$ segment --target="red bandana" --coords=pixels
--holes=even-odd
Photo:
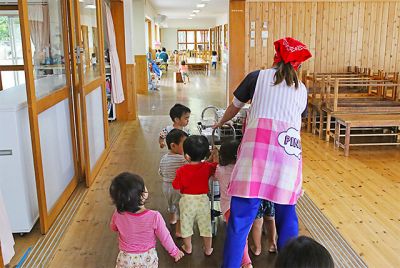
[[[311,53],[304,44],[290,37],[285,38],[281,39],[274,42],[275,50],[276,51],[274,59],[274,64],[284,61],[286,63],[290,63],[296,71],[297,71],[301,63],[312,57]]]

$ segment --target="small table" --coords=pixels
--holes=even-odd
[[[340,147],[344,149],[345,156],[349,155],[350,146],[392,145],[400,145],[400,132],[395,133],[379,134],[358,134],[358,136],[397,136],[396,142],[374,143],[365,143],[351,144],[350,141],[351,127],[400,127],[400,114],[342,114],[336,116],[335,128],[334,143],[336,147]],[[341,126],[345,126],[345,135],[340,135]],[[340,137],[345,136],[344,144],[340,142]]]
[[[207,75],[209,67],[209,63],[206,61],[200,58],[187,58],[186,63],[190,69],[195,70],[204,70],[206,73]]]

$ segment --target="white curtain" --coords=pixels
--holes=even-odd
[[[45,54],[45,50],[50,46],[50,31],[49,14],[48,5],[42,5],[36,4],[34,5],[29,5],[28,10],[28,15],[30,30],[31,39],[34,45],[35,50],[34,57],[35,60],[43,60],[45,56],[50,56]]]
[[[116,44],[116,40],[114,26],[111,11],[108,5],[104,4],[105,8],[108,40],[110,60],[111,70],[111,101],[116,104],[121,103],[125,100],[124,95],[121,75],[120,64],[117,51]]]
[[[8,264],[11,260],[15,253],[14,252],[14,240],[12,234],[11,228],[6,210],[4,204],[2,196],[0,191],[0,230],[1,252],[3,259],[4,265]]]

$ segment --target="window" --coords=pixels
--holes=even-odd
[[[209,30],[178,30],[177,37],[178,45],[178,49],[181,50],[197,50],[201,51],[210,49],[209,44]]]
[[[23,60],[22,45],[20,29],[19,18],[17,11],[11,11],[9,12],[2,12],[6,14],[0,14],[0,65],[4,66],[15,65],[23,65]],[[6,71],[4,68],[4,71],[1,71],[1,83],[0,90],[10,88],[25,83],[24,71]]]

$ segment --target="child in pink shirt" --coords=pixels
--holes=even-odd
[[[181,72],[182,76],[182,78],[185,84],[186,84],[186,77],[187,79],[188,83],[190,79],[189,78],[189,73],[188,75],[189,69],[188,71],[188,66],[185,61],[182,61],[179,68],[179,72]]]
[[[110,187],[110,194],[113,201],[116,206],[116,210],[111,218],[110,228],[114,231],[118,232],[119,238],[119,247],[120,251],[116,263],[116,268],[150,267],[154,268],[158,267],[158,259],[156,249],[156,236],[164,247],[176,262],[184,256],[183,252],[178,249],[173,240],[160,213],[156,211],[146,209],[144,206],[145,201],[148,197],[148,193],[142,178],[138,175],[125,172],[120,174],[114,178]]]
[[[237,140],[229,140],[223,142],[220,148],[219,155],[219,164],[217,167],[215,174],[215,179],[219,182],[221,199],[220,200],[221,209],[224,220],[228,223],[230,213],[230,209],[231,197],[227,194],[227,190],[229,185],[232,172],[236,162],[238,148],[241,143]],[[247,242],[244,250],[241,267],[246,268],[251,268],[252,264],[251,260],[249,256]]]

